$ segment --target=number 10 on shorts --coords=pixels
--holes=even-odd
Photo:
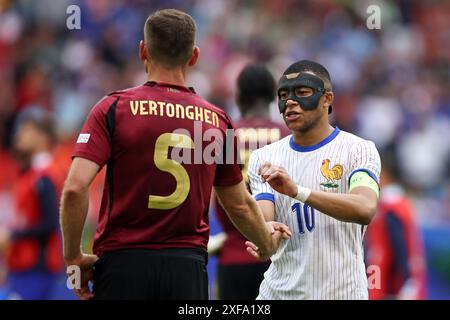
[[[314,208],[310,207],[309,205],[297,202],[293,204],[291,208],[292,208],[293,213],[296,214],[300,234],[304,234],[305,233],[305,229],[310,232],[312,232],[315,226],[315,213]]]

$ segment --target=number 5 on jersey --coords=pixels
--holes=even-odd
[[[173,193],[167,196],[150,195],[149,197],[148,208],[153,209],[170,210],[182,204],[186,199],[190,190],[190,178],[185,168],[180,163],[168,158],[169,147],[173,147],[194,149],[194,142],[188,135],[169,133],[164,133],[157,138],[155,146],[154,161],[157,168],[162,171],[170,174],[176,179],[176,187]]]

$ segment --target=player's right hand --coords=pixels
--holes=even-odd
[[[264,251],[259,248],[252,242],[248,241],[245,243],[247,247],[247,251],[253,256],[259,260],[264,261],[270,258],[274,254],[275,254],[283,240],[287,240],[291,237],[292,233],[289,227],[282,223],[274,221],[271,221],[266,223],[268,229],[271,234],[272,242],[271,247]]]
[[[263,182],[267,182],[274,190],[280,193],[294,198],[298,192],[298,188],[287,172],[283,167],[272,164],[269,162],[264,162],[258,170],[258,174],[260,174]]]
[[[88,254],[81,253],[77,258],[69,261],[66,260],[66,266],[78,266],[80,269],[81,279],[80,284],[80,288],[74,288],[74,292],[80,300],[88,300],[94,298],[94,293],[90,291],[89,286],[89,282],[93,282],[94,278],[93,267],[94,263],[99,259],[96,255]]]

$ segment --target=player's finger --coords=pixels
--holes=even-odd
[[[246,248],[246,249],[248,253],[249,253],[257,259],[261,259],[261,256],[258,254],[260,253],[258,253],[251,248],[249,247]]]
[[[289,230],[280,229],[276,230],[276,231],[280,232],[284,240],[285,238],[286,240],[290,238],[292,235],[291,231]]]
[[[261,171],[261,175],[264,177],[268,176],[278,171],[278,167],[275,165],[265,166]]]
[[[81,290],[77,289],[73,289],[73,290],[75,294],[78,298],[82,298],[80,297],[81,295],[79,291]]]
[[[259,249],[255,244],[249,241],[246,241],[245,244],[246,246],[252,248],[253,250],[258,251]]]
[[[276,241],[286,240],[290,239],[290,234],[289,236],[286,232],[276,231],[275,232],[273,236],[274,237],[278,240]]]
[[[80,300],[84,300],[83,294],[81,290],[82,289],[74,289],[75,294]]]
[[[272,167],[265,167],[263,168],[262,169],[260,175],[264,178],[268,176],[273,172]]]
[[[288,240],[290,237],[287,233],[278,231],[277,230],[275,235],[278,239],[283,240]]]
[[[279,231],[285,233],[290,236],[292,235],[292,233],[289,227],[282,223],[278,222],[273,222],[273,227],[274,229]]]
[[[277,171],[276,171],[272,173],[271,172],[270,176],[267,177],[266,181],[268,182],[272,181],[281,177],[281,173]]]
[[[89,292],[86,292],[82,294],[81,299],[84,300],[88,300],[92,299],[94,295],[93,294]]]
[[[276,231],[275,230],[272,224],[269,223],[267,224],[266,225],[270,234],[272,234]]]
[[[82,299],[86,299],[86,298],[88,294],[86,289],[85,288],[81,288],[80,291],[80,298]]]
[[[267,170],[267,168],[270,168],[271,164],[270,162],[265,162],[259,167],[258,171],[258,175],[259,174],[261,175],[263,171],[263,170]]]
[[[276,232],[272,235],[274,236],[272,236],[276,243],[279,243],[283,237],[283,234],[285,234],[279,231],[274,231]]]
[[[84,286],[79,289],[80,297],[81,299],[86,300],[90,299],[94,296],[92,292],[90,291],[88,285]]]

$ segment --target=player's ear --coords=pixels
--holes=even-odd
[[[148,67],[149,56],[146,44],[145,44],[144,40],[141,40],[139,44],[139,55],[140,59],[143,63],[144,64],[145,72],[148,73]]]
[[[143,41],[145,40],[141,40],[139,44],[139,56],[142,62],[143,61],[148,60],[148,54],[145,42]]]
[[[197,63],[200,52],[200,50],[198,46],[195,46],[191,57],[188,63],[188,66],[191,67],[195,65]]]
[[[326,107],[327,111],[328,113],[328,107],[332,105],[334,98],[334,93],[331,91],[326,91],[324,95],[324,102],[323,104],[325,109]]]

